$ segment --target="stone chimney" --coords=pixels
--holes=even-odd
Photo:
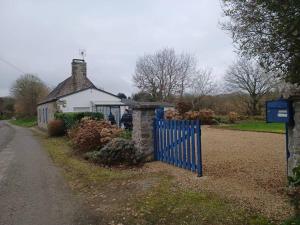
[[[87,70],[86,63],[83,59],[73,59],[71,64],[72,66],[72,81],[73,91],[77,91],[77,90],[81,89],[85,82],[87,74]]]

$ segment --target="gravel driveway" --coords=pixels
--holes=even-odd
[[[0,225],[61,225],[98,224],[97,219],[90,215],[80,200],[72,195],[59,170],[54,166],[46,153],[41,147],[37,140],[33,136],[30,130],[14,126],[9,125],[0,120],[0,216]]]
[[[292,212],[284,190],[287,184],[286,167],[285,142],[285,135],[269,133],[240,131],[210,128],[206,126],[202,126],[202,141],[203,169],[204,177],[200,178],[188,171],[181,169],[162,163],[158,163],[149,166],[151,170],[159,168],[163,170],[167,170],[177,178],[179,182],[185,186],[194,187],[195,189],[208,191],[219,195],[234,202],[239,203],[242,207],[260,212],[270,218],[281,220]]]
[[[202,133],[204,166],[205,176],[213,178],[206,181],[207,185],[210,189],[237,200],[270,216],[274,216],[279,218],[289,213],[290,206],[288,203],[284,190],[287,184],[285,143],[285,135],[279,134],[255,132],[236,131],[209,128],[205,127]]]

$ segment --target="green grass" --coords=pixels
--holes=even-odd
[[[199,225],[242,225],[269,225],[273,224],[263,217],[252,214],[220,198],[215,195],[204,192],[193,191],[192,189],[178,187],[170,177],[163,180],[159,186],[155,188],[144,198],[140,199],[137,203],[138,211],[141,216],[140,220],[142,224],[152,225],[157,224],[163,224],[174,225],[178,224]],[[136,221],[129,221],[133,224]]]
[[[24,119],[26,118],[22,119],[21,118],[19,119],[13,120],[9,120],[10,123],[14,125],[25,127],[32,127],[37,125],[37,118],[33,117],[35,118],[28,118]]]
[[[220,126],[220,128],[231,129],[235,130],[248,131],[264,132],[277,133],[285,133],[285,125],[282,123],[267,123],[264,121],[258,121],[252,120],[254,121],[241,121],[235,124],[224,125]]]
[[[174,178],[165,172],[154,172],[138,169],[114,169],[106,168],[87,162],[78,156],[73,154],[67,138],[63,137],[59,137],[51,138],[38,134],[43,145],[56,165],[62,168],[65,176],[72,186],[72,189],[89,199],[92,203],[91,209],[104,205],[105,212],[97,211],[100,217],[104,218],[109,225],[112,220],[117,224],[128,224],[153,225],[157,224],[166,225],[180,224],[201,225],[267,225],[273,225],[268,220],[263,217],[252,212],[247,211],[232,203],[218,197],[218,196],[201,191],[196,191],[187,187],[182,188]],[[102,195],[107,196],[108,201],[104,202],[102,198],[98,199],[96,198]]]
[[[45,137],[41,139],[44,146],[47,149],[50,156],[54,162],[65,170],[65,176],[72,181],[80,179],[82,186],[86,186],[92,183],[99,183],[108,182],[114,179],[126,178],[129,175],[125,172],[114,171],[97,166],[88,162],[87,161],[74,156],[71,152],[70,146],[68,145],[67,138],[63,137],[52,138],[48,137]]]

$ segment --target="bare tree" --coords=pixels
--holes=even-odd
[[[237,62],[230,66],[225,76],[225,80],[227,87],[230,91],[239,91],[248,94],[250,98],[249,107],[248,105],[250,114],[255,115],[260,114],[258,106],[260,101],[263,96],[269,92],[275,87],[278,82],[275,75],[271,73],[267,72],[260,66],[256,63],[243,58],[237,61]]]
[[[139,58],[136,64],[135,75],[134,73],[133,79],[136,86],[143,92],[148,93],[156,100],[164,100],[168,99],[173,96],[178,95],[182,96],[189,84],[189,80],[195,70],[196,65],[196,61],[194,57],[188,54],[183,54],[177,55],[173,49],[166,48],[159,51],[154,54],[149,54]]]
[[[212,76],[212,70],[210,69],[199,69],[201,70],[197,70],[195,74],[191,80],[192,81],[190,86],[193,97],[192,104],[194,109],[197,108],[196,105],[200,105],[199,104],[204,96],[211,94],[216,90],[216,84]]]
[[[15,99],[15,110],[17,115],[24,117],[31,117],[36,115],[36,107],[38,102],[48,94],[49,90],[47,86],[36,76],[31,74],[26,74],[21,76],[21,77],[17,79],[11,88],[11,93],[12,95]]]

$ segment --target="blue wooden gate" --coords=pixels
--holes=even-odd
[[[156,118],[154,122],[154,137],[155,159],[195,172],[197,172],[198,176],[202,176],[202,167],[201,144],[201,129],[199,120],[193,121],[195,120],[168,120]]]

